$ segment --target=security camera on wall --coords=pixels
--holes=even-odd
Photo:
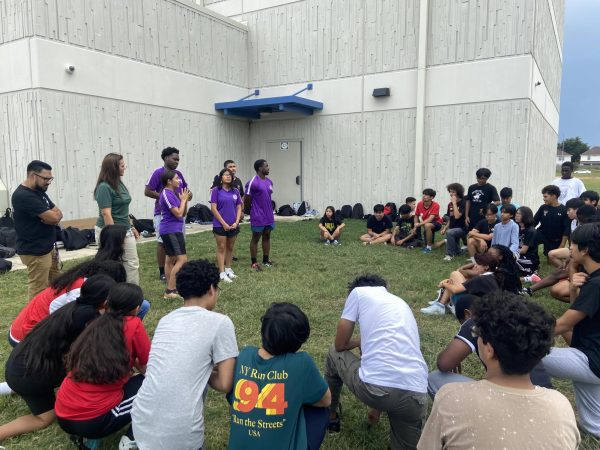
[[[67,64],[65,67],[65,70],[66,72],[71,74],[74,73],[75,69],[75,66],[71,64]]]

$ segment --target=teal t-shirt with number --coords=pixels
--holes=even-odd
[[[125,225],[129,230],[130,227],[129,214],[129,205],[131,202],[131,197],[127,189],[123,183],[119,181],[119,196],[116,192],[110,185],[105,182],[101,182],[96,188],[95,197],[99,207],[99,210],[107,208],[111,208],[112,217],[115,224]],[[96,226],[103,228],[105,224],[103,217],[100,211]]]
[[[227,397],[231,405],[230,435],[228,448],[232,450],[241,449],[288,449],[307,450],[307,441],[303,406],[313,404],[319,401],[329,388],[311,357],[305,352],[291,353],[275,356],[267,360],[260,358],[257,347],[246,347],[240,352],[236,364],[233,387],[233,391]]]

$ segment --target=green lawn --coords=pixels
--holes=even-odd
[[[348,220],[342,247],[326,247],[318,243],[317,221],[278,224],[272,238],[272,256],[277,266],[259,273],[250,272],[248,255],[249,229],[244,226],[237,244],[237,254],[241,260],[233,267],[239,277],[234,283],[224,285],[216,310],[231,317],[235,325],[239,346],[260,344],[260,317],[272,301],[290,301],[300,306],[311,319],[312,334],[304,349],[312,355],[319,367],[323,367],[326,352],[333,341],[336,325],[347,294],[347,283],[358,274],[370,272],[380,274],[388,280],[390,291],[402,298],[413,308],[419,326],[422,352],[430,368],[434,367],[436,355],[452,338],[458,327],[458,322],[451,316],[424,317],[418,311],[434,294],[438,281],[464,262],[464,258],[448,263],[442,261],[443,253],[439,250],[424,256],[417,250],[396,249],[390,246],[364,247],[356,238],[364,231],[365,221]],[[387,421],[383,420],[376,426],[369,427],[366,423],[366,408],[344,392],[342,398],[344,413],[341,433],[326,437],[323,449],[383,449],[389,444]],[[0,363],[6,362],[10,349],[5,337],[10,323],[25,303],[26,281],[25,271],[4,274],[0,279]],[[151,244],[139,245],[141,265],[141,284],[147,297],[153,305],[144,323],[151,336],[159,319],[180,304],[161,300],[164,285],[157,281],[154,257],[155,246]],[[226,447],[228,432],[228,409],[224,397],[211,391],[205,413],[206,423],[206,448],[219,449]],[[49,448],[54,449],[71,448],[66,435],[55,425],[45,430],[3,442],[7,449]],[[188,255],[192,258],[214,258],[214,241],[210,232],[188,236]],[[16,396],[0,397],[0,424],[28,412],[25,404]],[[534,298],[558,317],[567,307],[545,294]],[[481,363],[472,355],[463,366],[466,375],[481,376]],[[600,442],[585,435],[583,449],[600,448]],[[572,399],[572,391],[568,383],[558,383],[558,388]],[[102,448],[115,448],[118,440],[117,436],[104,441]],[[547,274],[550,269],[543,266],[542,273]]]

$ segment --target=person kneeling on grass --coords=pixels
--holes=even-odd
[[[205,426],[203,412],[208,386],[221,393],[227,393],[231,390],[236,357],[238,352],[234,327],[229,317],[213,311],[218,299],[220,276],[216,266],[206,260],[194,260],[185,264],[177,275],[177,287],[184,300],[183,306],[171,312],[159,321],[154,334],[144,382],[133,403],[132,416],[132,425],[138,448],[142,450],[198,450],[204,446]]]
[[[80,295],[76,300],[62,307],[41,321],[31,330],[11,353],[6,364],[6,378],[9,387],[25,401],[32,414],[14,420],[7,424],[0,426],[0,441],[15,436],[42,429],[50,425],[55,420],[55,390],[61,383],[65,376],[64,358],[71,345],[88,324],[100,315],[99,311],[104,308],[109,291],[117,283],[107,275],[94,275],[87,279],[81,288]]]
[[[444,350],[439,353],[436,361],[437,369],[428,375],[428,392],[433,399],[441,387],[448,383],[472,381],[474,380],[462,374],[461,364],[470,354],[475,353],[478,357],[477,337],[473,336],[471,330],[474,324],[472,317],[472,303],[480,297],[468,294],[462,294],[456,303],[455,308],[455,314],[457,319],[461,325],[457,333]],[[534,385],[549,388],[553,388],[551,381],[542,364],[538,364],[530,373],[531,380]]]
[[[393,226],[391,219],[384,214],[384,205],[378,204],[373,207],[374,214],[367,220],[367,233],[361,236],[360,239],[364,245],[373,245],[381,243],[385,243],[390,240],[391,234],[391,230]]]
[[[553,334],[562,335],[569,347],[565,348],[552,347],[549,355],[543,359],[544,366],[551,377],[572,380],[579,417],[579,423],[586,431],[600,438],[600,223],[590,223],[579,226],[571,235],[571,262],[576,267],[582,266],[584,271],[577,271],[570,276],[571,306],[557,321]]]
[[[454,448],[459,449],[552,449],[561,450],[576,449],[581,440],[573,410],[567,398],[556,390],[534,386],[529,374],[549,351],[553,340],[554,318],[540,306],[508,292],[497,291],[473,302],[473,335],[477,337],[478,354],[486,368],[486,379],[481,381],[449,383],[442,387],[436,395],[432,410],[416,448],[425,450]]]
[[[349,286],[349,292],[341,318],[338,322],[334,346],[330,350],[326,360],[325,378],[331,390],[332,397],[329,430],[334,433],[340,430],[340,395],[343,384],[360,400],[370,406],[369,419],[372,423],[378,420],[381,411],[387,412],[390,428],[392,449],[415,449],[427,411],[427,366],[421,353],[417,324],[410,308],[403,300],[387,291],[387,282],[377,275],[365,275],[356,278]],[[360,328],[360,338],[352,338],[357,321]],[[355,348],[361,348],[361,358],[350,351]]]
[[[179,298],[175,285],[176,275],[182,266],[187,260],[185,238],[182,231],[183,229],[189,195],[187,188],[182,189],[178,194],[176,193],[179,189],[181,181],[178,175],[175,171],[168,170],[163,172],[161,176],[161,181],[164,187],[160,195],[159,203],[161,211],[161,217],[159,233],[162,240],[165,252],[167,256],[165,270],[167,285],[164,295],[164,299],[170,299]]]
[[[396,246],[409,248],[413,248],[421,245],[421,241],[416,238],[416,230],[414,220],[411,214],[412,212],[411,208],[408,204],[404,204],[399,208],[397,220],[397,225],[394,227],[390,241],[393,246]]]
[[[260,348],[246,347],[240,352],[236,365],[232,392],[227,397],[232,406],[228,449],[261,449],[274,448],[304,450],[317,450],[323,441],[328,423],[331,394],[327,385],[311,357],[307,353],[298,351],[310,334],[310,326],[307,316],[295,305],[288,303],[273,303],[261,319],[261,330],[262,344]],[[263,426],[249,425],[263,422]]]
[[[80,447],[84,438],[95,440],[106,437],[122,429],[131,423],[130,413],[133,401],[142,383],[150,349],[150,341],[143,324],[136,315],[143,301],[143,294],[139,286],[128,283],[114,285],[110,290],[107,302],[107,312],[91,323],[72,345],[69,353],[65,359],[68,373],[57,393],[55,411],[60,426]],[[120,450],[137,448],[130,426],[125,435],[121,438],[119,446]],[[134,376],[129,376],[134,366],[142,373]]]
[[[320,238],[324,243],[326,245],[332,244],[339,245],[339,238],[345,225],[340,218],[336,217],[334,206],[327,206],[324,214],[319,223],[320,234]]]

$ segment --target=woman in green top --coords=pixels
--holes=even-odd
[[[123,244],[124,250],[122,261],[127,273],[127,282],[139,285],[139,261],[137,250],[136,241],[139,237],[137,230],[131,226],[129,218],[129,206],[131,199],[129,192],[121,180],[124,174],[126,166],[122,155],[110,152],[103,160],[94,193],[94,197],[98,204],[99,210],[99,216],[95,226],[96,242],[100,245],[100,233],[103,227],[107,225],[118,224],[126,226],[128,230]]]

